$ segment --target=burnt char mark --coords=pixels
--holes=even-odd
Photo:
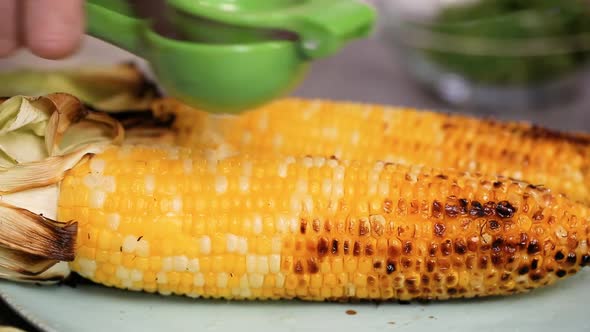
[[[304,270],[302,262],[299,259],[295,264],[294,269],[294,273],[297,274],[303,274],[304,272]]]
[[[410,241],[406,241],[404,244],[403,251],[404,253],[409,255],[412,251],[412,242]]]
[[[498,181],[496,181],[493,183],[493,187],[497,189],[502,187],[502,182]]]
[[[393,202],[389,199],[385,199],[383,203],[383,210],[386,214],[390,214],[393,210]]]
[[[345,240],[343,246],[344,254],[347,255],[348,255],[350,250],[349,249],[349,240]]]
[[[441,244],[441,253],[445,256],[449,256],[451,253],[452,249],[452,244],[450,240],[447,240],[442,243]]]
[[[319,267],[314,257],[307,260],[308,269],[309,273],[314,274],[319,272]]]
[[[381,261],[377,261],[376,263],[375,261],[373,265],[374,269],[380,269],[382,267],[382,263]]]
[[[493,202],[489,201],[488,203],[487,201],[483,207],[485,217],[486,216],[493,216],[496,212],[496,208],[497,206],[495,202]]]
[[[528,236],[527,234],[523,232],[524,233],[520,233],[520,237],[519,242],[518,244],[521,249],[523,249],[527,246]]]
[[[444,224],[440,223],[435,223],[434,226],[434,234],[439,237],[443,237],[446,229],[446,227]]]
[[[458,216],[461,212],[461,211],[460,207],[456,205],[446,204],[445,207],[445,211],[447,216],[451,218],[454,218]]]
[[[466,253],[467,251],[467,245],[466,245],[464,240],[463,239],[459,239],[457,240],[456,240],[454,245],[455,249],[455,252],[460,255],[462,255]]]
[[[432,257],[436,256],[436,253],[438,249],[438,244],[436,242],[432,242],[429,247],[429,255]]]
[[[500,252],[504,243],[504,239],[501,237],[497,237],[492,243],[492,250],[495,252]]]
[[[427,263],[427,270],[430,274],[431,273],[435,270],[436,262],[435,260],[429,260]]]
[[[567,262],[568,263],[573,265],[574,264],[577,262],[577,256],[574,252],[570,252],[567,256],[566,260]]]
[[[469,201],[469,200],[462,198],[463,199],[459,199],[459,203],[461,207],[461,208],[466,209],[468,205]]]
[[[536,221],[540,221],[544,219],[543,211],[544,210],[540,209],[534,213],[532,217],[532,219]]]
[[[538,268],[538,264],[539,260],[537,259],[533,259],[532,263],[531,264],[531,268],[532,270],[536,270]]]
[[[401,262],[403,267],[407,269],[411,267],[412,263],[412,260],[407,258],[402,258],[402,261]]]
[[[570,144],[586,146],[590,144],[590,136],[583,136],[578,134],[570,133],[563,132],[542,127],[533,124],[530,128],[523,128],[519,133],[524,137],[529,138],[534,140],[557,141],[562,141]]]
[[[556,273],[556,275],[560,278],[562,278],[566,276],[567,272],[564,270],[558,270]]]
[[[301,219],[300,222],[300,232],[301,234],[305,234],[307,229],[307,220],[303,219]]]
[[[338,247],[339,243],[337,239],[333,239],[332,242],[331,252],[335,255],[338,254]]]
[[[327,238],[323,237],[319,239],[317,247],[318,256],[321,257],[327,255],[329,248],[328,243],[329,243]]]
[[[483,269],[487,269],[488,265],[488,257],[486,256],[482,256],[481,258],[480,256],[479,268],[483,270]]]
[[[387,274],[390,274],[396,271],[395,261],[389,260],[387,261],[386,270]]]
[[[443,180],[447,180],[448,178],[448,176],[443,174],[438,174],[436,177]]]
[[[374,254],[374,250],[373,245],[369,244],[368,243],[365,247],[365,255],[368,256],[372,256]]]
[[[321,224],[319,219],[314,219],[312,223],[312,229],[317,233],[321,232],[320,231]]]
[[[472,203],[471,201],[471,207],[469,211],[469,214],[474,217],[481,217],[485,216],[484,209],[481,203],[477,201],[473,201]]]
[[[494,266],[501,266],[503,263],[503,256],[501,253],[497,252],[496,252],[492,254],[491,259],[492,257],[492,262]]]
[[[532,239],[529,243],[527,249],[528,254],[534,254],[539,252],[540,250],[540,246],[537,239]]]
[[[590,254],[585,254],[587,255],[583,255],[580,263],[581,266],[585,266],[590,265]]]
[[[496,213],[499,217],[504,218],[512,218],[514,215],[517,209],[511,204],[507,201],[502,201],[497,204],[496,209]]]
[[[362,236],[367,235],[370,231],[370,230],[366,222],[361,222],[359,226],[359,235]]]
[[[353,256],[359,256],[360,254],[361,249],[360,248],[360,243],[357,241],[355,241],[353,248]]]
[[[442,204],[438,201],[435,200],[432,205],[432,213],[433,217],[438,218],[442,216]]]
[[[565,258],[565,255],[560,251],[558,251],[555,255],[554,257],[556,261],[557,261],[561,260]]]
[[[496,229],[500,228],[500,226],[499,222],[495,220],[490,220],[488,224],[491,230],[498,230]]]
[[[518,272],[520,275],[524,275],[528,273],[530,270],[528,266],[524,266],[520,268],[519,268]]]

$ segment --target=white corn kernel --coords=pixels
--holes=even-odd
[[[126,280],[130,278],[129,271],[128,269],[122,266],[118,266],[115,273],[117,278],[121,280]]]
[[[192,173],[193,171],[193,160],[191,159],[184,159],[183,162],[183,169],[185,174],[188,175]]]
[[[193,282],[194,286],[199,287],[203,287],[205,284],[205,279],[203,274],[201,273],[197,273],[194,275]]]
[[[171,271],[173,268],[173,261],[172,257],[164,257],[162,260],[162,270],[165,271]]]
[[[145,178],[145,189],[148,194],[150,194],[154,192],[156,186],[155,182],[155,178],[154,175],[146,175]]]
[[[220,288],[226,288],[227,286],[229,277],[227,273],[221,272],[223,273],[219,273],[217,277],[217,287]]]
[[[93,190],[90,192],[89,199],[89,207],[92,208],[99,209],[103,208],[106,198],[106,194],[104,191],[98,190]]]
[[[173,198],[172,203],[172,208],[173,212],[180,213],[182,209],[183,203],[182,198],[179,196],[177,196]]]
[[[116,231],[118,228],[120,224],[120,215],[117,213],[112,213],[108,215],[107,220],[108,225],[110,229]]]
[[[325,196],[329,196],[331,194],[332,190],[332,181],[329,179],[324,179],[322,186],[322,192]]]
[[[285,279],[286,279],[283,273],[277,273],[275,282],[276,281],[275,285],[276,287],[281,289],[284,287],[285,283]]]
[[[244,289],[249,288],[248,274],[244,274],[240,279],[240,288]]]
[[[232,234],[227,234],[226,237],[226,243],[227,251],[228,253],[232,253],[236,251],[238,247],[238,238],[236,235]]]
[[[122,252],[127,253],[131,253],[135,251],[137,247],[137,237],[132,235],[129,235],[125,237],[125,238],[122,245]]]
[[[272,238],[271,247],[271,252],[277,254],[281,252],[282,245],[282,241],[280,236],[275,236]]]
[[[96,188],[99,184],[99,180],[98,178],[99,176],[92,174],[87,174],[83,179],[83,183],[87,188],[92,189]]]
[[[94,157],[95,158],[92,158],[89,165],[90,167],[91,172],[92,172],[96,174],[102,174],[104,171],[105,165],[105,161],[102,159]]]
[[[268,274],[269,270],[268,257],[263,255],[259,255],[257,260],[256,267],[256,272],[260,274]]]
[[[264,276],[261,274],[257,273],[253,273],[249,275],[249,283],[251,288],[261,288],[263,285],[264,280]]]
[[[241,297],[246,298],[250,297],[251,295],[251,290],[248,288],[242,288],[240,294]]]
[[[129,277],[130,275],[130,281],[134,282],[138,282],[143,280],[143,272],[137,269],[132,269],[130,272]]]
[[[239,183],[240,191],[245,192],[247,192],[249,189],[249,176],[240,176]]]
[[[78,263],[80,267],[80,273],[82,276],[89,277],[93,277],[95,273],[97,266],[96,261],[82,258],[78,260]]]
[[[222,175],[220,175],[216,177],[215,182],[215,189],[217,193],[224,193],[227,191],[228,185],[228,181],[226,177]]]
[[[247,255],[246,258],[246,270],[248,273],[252,273],[256,271],[257,267],[257,259],[256,255]]]
[[[256,215],[255,217],[254,215],[253,226],[253,233],[257,235],[262,233],[263,229],[262,217],[260,215]]]
[[[174,270],[179,272],[183,272],[187,270],[188,263],[188,259],[186,256],[182,255],[183,256],[177,256],[173,257],[172,265]]]
[[[280,270],[280,262],[281,260],[280,255],[276,254],[272,254],[274,255],[270,255],[269,265],[269,269],[271,273],[278,273]]]
[[[201,238],[200,245],[200,250],[201,254],[206,255],[210,253],[211,251],[211,241],[209,237],[208,236],[204,236]]]
[[[242,255],[246,254],[248,250],[248,243],[246,238],[244,237],[239,237],[238,242],[238,253]]]
[[[136,250],[135,251],[138,256],[143,257],[148,257],[149,255],[149,243],[147,240],[143,239],[142,239],[138,241],[137,242]]]
[[[279,177],[284,178],[286,178],[288,173],[288,166],[290,166],[286,163],[280,163],[278,167],[278,173]]]
[[[189,272],[197,272],[201,269],[200,268],[199,260],[195,258],[190,260],[187,265],[187,268]]]

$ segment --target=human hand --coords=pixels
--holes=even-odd
[[[21,47],[25,47],[38,56],[49,59],[58,59],[63,58],[75,52],[85,32],[83,0],[0,0],[0,58],[11,54]]]

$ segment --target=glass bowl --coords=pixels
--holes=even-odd
[[[420,0],[384,0],[379,3],[381,16],[380,37],[394,50],[409,72],[421,85],[441,99],[454,106],[491,110],[522,109],[540,109],[571,101],[582,93],[590,70],[590,6],[587,1],[569,0]]]

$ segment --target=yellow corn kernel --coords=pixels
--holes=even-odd
[[[590,208],[544,189],[501,177],[378,162],[348,161],[316,157],[257,156],[231,155],[218,164],[206,151],[186,150],[182,158],[168,159],[172,153],[163,148],[145,149],[131,147],[127,155],[106,152],[95,156],[105,162],[103,176],[126,181],[113,183],[113,191],[105,191],[106,200],[124,202],[128,207],[139,206],[137,201],[156,201],[141,207],[115,210],[111,207],[91,205],[91,196],[80,195],[83,204],[60,199],[58,208],[79,222],[80,239],[71,268],[93,281],[122,288],[209,298],[251,299],[300,298],[315,301],[337,298],[384,299],[447,298],[510,294],[549,284],[578,270],[590,261],[587,243],[576,236],[587,233],[590,226]],[[343,179],[344,187],[337,200],[316,187],[322,178]],[[69,193],[87,189],[77,187],[85,173],[73,169],[63,191]],[[187,160],[192,160],[190,174],[172,174],[168,170],[184,168]],[[249,172],[248,189],[231,178]],[[151,177],[147,192],[131,189]],[[135,166],[151,160],[150,166],[136,172]],[[278,165],[287,161],[290,179]],[[227,177],[227,182],[217,183],[213,173]],[[204,205],[203,210],[193,201],[199,199]],[[288,202],[283,208],[277,210],[280,201]],[[179,185],[167,177],[178,177]],[[375,185],[388,188],[370,189]]]
[[[586,135],[561,133],[523,123],[484,121],[464,115],[452,115],[422,110],[321,100],[310,100],[286,98],[236,116],[220,118],[204,111],[196,110],[174,100],[165,99],[155,103],[153,111],[159,115],[172,114],[176,117],[172,126],[176,134],[175,143],[184,147],[199,148],[210,148],[212,140],[231,151],[239,151],[246,154],[259,155],[265,152],[285,155],[302,156],[308,155],[333,156],[341,159],[374,162],[380,161],[444,168],[453,168],[465,171],[499,174],[536,184],[540,183],[577,200],[590,201],[590,168],[587,156],[590,145],[590,137]],[[379,191],[388,189],[377,185],[369,189]],[[311,190],[321,190],[313,184]],[[256,123],[265,123],[259,128]],[[353,188],[363,190],[368,188]]]

